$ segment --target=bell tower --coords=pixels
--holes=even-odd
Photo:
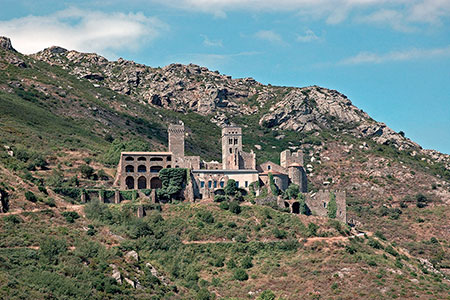
[[[240,127],[232,126],[227,126],[222,129],[222,159],[223,169],[231,169],[231,165],[230,161],[231,157],[235,157],[238,152],[242,151],[242,130]]]

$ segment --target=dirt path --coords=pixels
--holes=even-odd
[[[30,213],[41,212],[51,210],[53,211],[58,209],[61,210],[71,210],[75,211],[80,214],[83,214],[83,205],[64,205],[66,206],[53,207],[41,208],[37,208],[29,210],[20,210],[10,211],[6,213],[0,213],[0,216],[15,215],[26,213]]]
[[[315,242],[324,242],[329,243],[338,242],[342,242],[346,241],[351,238],[365,236],[363,235],[371,236],[372,234],[370,231],[365,233],[360,233],[350,236],[325,237],[315,237],[300,239],[299,242],[304,242],[304,245],[310,245]],[[193,244],[222,244],[235,243],[235,240],[213,240],[191,241],[187,241],[185,240],[181,242],[186,245]],[[274,242],[282,242],[285,240],[281,240],[275,239],[277,240],[265,239],[267,240],[258,241],[263,243]]]

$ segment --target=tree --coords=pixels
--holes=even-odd
[[[274,180],[273,175],[270,171],[268,174],[269,179],[269,183],[270,189],[272,193],[274,196],[278,196],[279,195],[279,191],[277,185],[276,187]]]
[[[298,196],[300,191],[299,188],[299,186],[295,184],[290,184],[288,188],[285,191],[283,197],[285,199],[297,199]]]
[[[79,168],[79,170],[83,178],[87,178],[87,179],[91,178],[94,174],[94,169],[88,165],[81,165]]]
[[[234,201],[232,201],[231,203],[230,201],[229,207],[229,211],[230,211],[235,214],[239,214],[241,212],[241,208],[238,202]]]
[[[327,211],[328,209],[328,217],[333,219],[336,218],[337,208],[336,197],[334,193],[332,192],[330,192],[330,200],[328,204]]]
[[[159,173],[159,177],[162,183],[162,188],[158,189],[157,192],[158,197],[163,200],[170,200],[174,198],[178,193],[182,191],[182,190],[186,184],[187,173],[187,169],[181,168],[170,168],[168,169],[162,169]]]
[[[226,195],[234,197],[236,195],[237,191],[238,190],[236,185],[236,181],[232,179],[229,179],[226,186],[224,189]]]

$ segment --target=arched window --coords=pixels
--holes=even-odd
[[[134,166],[130,165],[128,165],[125,167],[125,171],[128,173],[130,173],[134,172]]]
[[[175,168],[179,168],[178,164],[177,166],[176,164]]]
[[[134,158],[129,156],[125,158],[125,161],[134,161]]]
[[[153,157],[149,160],[152,161],[163,161],[163,158],[159,157]]]
[[[143,176],[142,176],[138,178],[138,189],[146,189],[147,187],[147,181],[145,177]]]
[[[171,161],[171,156],[168,156],[167,159],[167,161]]]
[[[268,170],[271,170],[271,166],[269,164],[267,167]]]
[[[145,172],[146,172],[146,166],[144,165],[139,165],[138,168],[138,172],[142,173]]]
[[[141,161],[146,161],[146,158],[144,157],[140,157],[136,160]]]
[[[229,151],[231,155],[232,153],[232,148],[229,148]]]
[[[150,173],[159,173],[159,171],[163,168],[160,166],[152,166],[150,169]]]
[[[134,178],[130,176],[128,176],[127,178],[126,176],[125,182],[127,189],[134,189]]]
[[[151,189],[157,189],[162,187],[162,183],[160,179],[157,177],[155,177],[151,179],[150,184]]]
[[[166,169],[167,168],[171,168],[171,165],[167,165]]]

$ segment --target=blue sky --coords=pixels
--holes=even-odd
[[[15,48],[24,53],[32,53],[54,44],[76,50],[100,53],[110,59],[121,57],[152,66],[163,66],[174,62],[195,63],[234,77],[252,77],[261,82],[275,85],[296,86],[318,85],[337,90],[347,95],[353,103],[377,120],[385,123],[395,130],[405,132],[407,136],[424,147],[450,154],[450,0],[203,0],[131,0],[127,1],[107,0],[100,1],[0,0],[0,34],[10,37]]]

